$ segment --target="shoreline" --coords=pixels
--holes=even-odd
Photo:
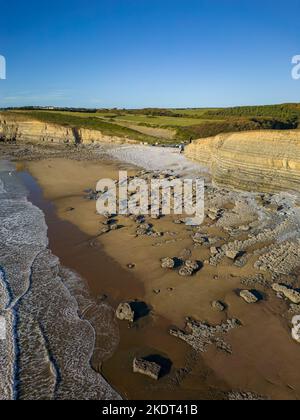
[[[195,391],[177,389],[173,382],[177,376],[178,372],[186,366],[186,358],[190,352],[189,348],[185,344],[173,340],[169,334],[165,334],[173,323],[157,315],[154,315],[137,323],[136,328],[128,329],[127,324],[119,323],[121,338],[119,350],[115,351],[113,356],[106,360],[98,368],[97,355],[93,355],[92,362],[93,368],[102,374],[107,381],[125,397],[159,400],[163,394],[167,400],[177,395],[177,399],[199,398],[197,388],[202,389],[203,399],[210,395],[205,385],[197,385]],[[124,269],[118,269],[118,263],[113,262],[115,269],[110,275],[110,282],[114,285],[108,290],[106,284],[100,281],[100,287],[95,286],[95,277],[93,273],[101,263],[101,248],[95,247],[85,249],[82,246],[78,247],[78,243],[88,243],[92,238],[85,233],[78,231],[75,225],[60,219],[56,216],[53,204],[40,196],[41,192],[37,193],[35,184],[33,187],[34,193],[30,198],[45,213],[50,241],[50,248],[60,257],[61,263],[71,268],[80,274],[82,278],[85,278],[93,295],[94,299],[102,298],[103,294],[109,295],[106,302],[116,308],[119,302],[133,297],[143,301],[146,292],[141,288],[133,287],[132,279],[133,273],[129,275],[130,286],[126,285],[122,290],[122,283],[124,283]],[[133,374],[131,366],[132,358],[137,355],[144,356],[150,353],[158,353],[167,357],[171,353],[174,366],[171,377],[161,381],[159,386],[155,386],[148,380]],[[66,247],[72,247],[71,256],[65,251]],[[118,294],[114,296],[114,287],[120,286]],[[123,273],[121,283],[118,280],[118,273]],[[28,187],[33,180],[29,179],[26,183]],[[68,241],[62,240],[62,234],[67,237]],[[121,378],[119,374],[121,370],[125,371]],[[97,256],[93,255],[96,248]],[[87,257],[88,261],[83,263]]]
[[[70,160],[67,156],[45,156],[41,162],[34,160],[28,162],[31,174],[37,179],[47,201],[55,205],[57,215],[60,219],[77,226],[84,234],[94,238],[98,236],[99,246],[127,272],[140,280],[145,288],[141,295],[126,287],[128,294],[123,298],[143,298],[154,315],[128,330],[125,324],[119,323],[121,338],[119,349],[107,363],[103,365],[104,376],[108,378],[125,367],[126,377],[122,383],[109,380],[115,388],[122,389],[122,394],[133,399],[139,389],[149,395],[150,390],[160,396],[172,389],[172,397],[190,395],[190,399],[255,399],[259,398],[282,399],[298,399],[300,390],[300,375],[294,372],[293,366],[298,363],[299,344],[292,340],[290,327],[291,307],[287,300],[279,299],[270,288],[274,281],[282,281],[297,289],[298,282],[297,275],[298,259],[286,259],[280,265],[281,252],[298,253],[297,240],[300,230],[297,198],[288,194],[262,194],[239,192],[214,187],[208,184],[206,194],[206,220],[198,231],[221,250],[217,259],[211,252],[211,246],[195,243],[191,237],[196,233],[181,225],[175,225],[173,219],[151,220],[155,230],[164,232],[162,240],[135,236],[136,224],[129,218],[117,220],[124,228],[99,237],[102,220],[95,212],[95,203],[84,199],[84,190],[92,188],[101,177],[125,168],[130,169],[133,163],[107,162],[107,154],[96,153],[91,161],[88,157]],[[232,354],[227,354],[210,345],[205,352],[196,352],[182,340],[169,336],[169,326],[184,328],[186,316],[215,327],[233,318],[241,321],[241,327],[228,333],[226,343],[232,350]],[[133,374],[130,361],[135,356],[144,356],[154,351],[174,361],[173,372],[155,384]],[[192,257],[204,263],[199,273],[188,279],[179,278],[177,271],[165,272],[160,266],[160,258],[180,256],[181,252],[188,249],[192,252]],[[254,305],[247,305],[238,294],[242,288],[258,290],[263,298]],[[229,246],[235,246],[245,250],[246,259],[240,266],[224,255]],[[226,311],[219,313],[212,309],[211,302],[217,299],[226,303]],[[128,352],[129,347],[124,340],[123,330],[131,343],[136,342],[134,353]],[[138,344],[145,333],[151,345],[140,349]],[[210,214],[212,208],[222,209],[222,215],[215,220]],[[151,323],[155,326],[158,317],[167,321],[151,333]],[[182,349],[182,358],[175,357],[173,347],[179,345]],[[123,292],[119,294],[112,288],[112,297],[116,292],[113,303],[117,304]],[[274,363],[270,364],[268,357],[275,345],[278,352],[272,356]],[[161,342],[153,346],[151,342],[156,335]],[[134,270],[128,270],[127,263],[135,263]],[[95,277],[91,284],[100,284]],[[154,289],[160,289],[160,294],[153,293]],[[258,346],[261,350],[258,355],[256,350]],[[77,248],[78,256],[82,252]]]
[[[170,324],[184,329],[186,316],[205,321],[210,325],[219,325],[229,319],[236,318],[242,322],[242,328],[228,333],[228,340],[234,353],[230,356],[211,347],[208,351],[197,356],[197,364],[205,363],[214,378],[211,383],[224,383],[219,389],[223,389],[225,393],[238,390],[273,398],[290,398],[291,392],[285,391],[283,386],[274,387],[275,373],[267,363],[268,354],[276,343],[280,351],[276,358],[286,380],[300,382],[300,376],[293,379],[291,365],[282,362],[281,356],[285,353],[285,360],[296,360],[298,356],[298,345],[292,341],[289,326],[289,321],[279,322],[280,317],[286,313],[285,302],[278,301],[274,295],[267,290],[272,283],[271,275],[254,268],[255,261],[260,258],[257,252],[268,247],[269,239],[276,242],[284,225],[286,232],[295,231],[293,211],[290,210],[293,198],[282,194],[270,196],[275,203],[266,206],[261,194],[235,192],[209,186],[211,197],[207,199],[206,207],[224,208],[224,216],[217,222],[208,218],[200,229],[215,241],[217,246],[223,247],[231,243],[241,244],[253,242],[252,246],[247,246],[247,259],[242,266],[235,265],[232,260],[223,257],[220,262],[213,263],[209,247],[194,245],[191,236],[196,232],[181,225],[174,225],[172,218],[165,217],[160,220],[149,220],[156,231],[164,232],[163,239],[154,239],[139,237],[135,238],[135,224],[130,219],[118,217],[118,221],[124,228],[99,237],[104,250],[124,267],[129,263],[135,263],[134,273],[145,285],[144,301],[151,307],[154,314],[170,320]],[[105,167],[105,163],[71,162],[56,160],[41,163],[35,162],[30,163],[30,170],[43,187],[46,197],[55,203],[59,217],[73,223],[86,233],[96,235],[101,225],[101,217],[95,215],[95,202],[88,203],[84,200],[82,192],[85,188],[93,188],[97,180],[102,177],[97,165]],[[198,273],[190,279],[183,279],[175,272],[162,270],[160,266],[160,258],[178,256],[185,249],[190,249],[193,257],[202,262],[208,261]],[[252,287],[269,297],[254,306],[245,304],[236,291],[242,289],[241,280],[253,283]],[[55,173],[65,173],[63,177],[68,179],[68,186],[49,185],[49,180],[53,179]],[[215,300],[225,301],[227,309],[221,313],[212,310],[210,303]],[[193,387],[200,387],[201,368],[194,378],[193,373],[187,375],[193,379]],[[277,218],[276,202],[278,206],[285,206],[289,215]],[[235,224],[249,226],[248,231],[234,232],[234,228],[226,229]],[[254,350],[258,339],[263,339],[263,348],[259,357]],[[268,230],[270,216],[276,220],[274,230]],[[268,288],[260,286],[261,275]],[[64,211],[68,206],[74,208],[73,212],[68,213]],[[249,239],[249,231],[254,233],[255,241]],[[244,372],[248,372],[250,378],[245,382]],[[116,163],[116,168],[124,167],[124,163]],[[126,378],[130,377],[130,366],[128,365]],[[68,196],[64,198],[64,191],[68,191]],[[159,294],[153,293],[157,289],[161,290]],[[249,356],[250,347],[254,352]],[[172,344],[178,341],[173,337]],[[137,297],[132,293],[132,299]],[[293,387],[298,390],[298,384]],[[192,372],[198,371],[193,367]],[[151,270],[144,269],[151,266]],[[167,232],[173,233],[170,237]]]
[[[6,386],[2,394],[4,399],[19,399],[23,400],[38,399],[52,400],[69,399],[120,399],[118,395],[101,376],[95,373],[90,366],[90,359],[95,334],[89,323],[80,318],[78,314],[89,304],[89,298],[81,283],[80,278],[70,271],[61,267],[58,260],[48,248],[47,229],[42,211],[28,201],[26,190],[14,171],[12,166],[8,168],[3,166],[0,173],[1,187],[1,261],[2,271],[5,275],[5,283],[1,280],[1,290],[5,284],[9,287],[11,297],[10,301],[1,301],[1,314],[7,319],[6,340],[1,340],[2,358],[0,366],[3,378],[12,385],[13,394],[7,396]],[[14,372],[7,370],[7,365],[2,363],[10,353],[11,357],[11,365]],[[9,320],[11,314],[15,316],[12,324]],[[1,381],[0,387],[5,386]],[[73,353],[76,347],[77,354]]]

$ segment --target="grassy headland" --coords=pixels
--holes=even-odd
[[[271,129],[281,130],[288,129],[296,129],[300,122],[300,104],[282,104],[284,105],[251,106],[228,108],[211,108],[171,109],[157,108],[135,109],[94,109],[90,110],[84,109],[42,109],[26,108],[5,110],[10,114],[16,114],[25,118],[33,118],[40,121],[74,127],[87,128],[100,131],[106,135],[130,138],[141,142],[154,143],[173,143],[211,136],[226,132]],[[145,130],[146,126],[150,130]]]

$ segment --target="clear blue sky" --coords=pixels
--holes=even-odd
[[[291,57],[300,53],[300,0],[97,0],[33,0],[21,1],[1,1],[0,55],[5,55],[7,62],[7,81],[0,80],[0,106],[33,105],[104,107],[143,107],[147,106],[180,107],[228,106],[247,104],[263,104],[287,102],[300,102],[300,82],[291,78]]]

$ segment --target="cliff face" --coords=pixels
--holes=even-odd
[[[239,133],[224,134],[209,138],[199,139],[187,147],[185,153],[187,157],[200,163],[210,167],[213,179],[218,185],[253,191],[276,191],[280,190],[300,192],[300,131],[286,130],[288,131],[255,131]]]
[[[60,143],[83,144],[89,144],[97,142],[118,143],[122,143],[126,142],[131,143],[137,142],[131,139],[105,135],[99,131],[87,129],[75,128],[41,122],[37,120],[28,120],[18,116],[13,117],[2,114],[0,114],[0,140],[25,142],[48,143]]]

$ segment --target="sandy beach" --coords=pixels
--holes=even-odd
[[[104,218],[96,214],[94,201],[86,200],[84,191],[95,188],[97,181],[103,177],[117,179],[119,169],[128,169],[132,175],[138,171],[133,165],[132,150],[128,159],[128,151],[117,150],[115,155],[125,157],[125,162],[110,161],[105,158],[98,162],[71,160],[60,158],[28,162],[25,167],[41,186],[45,200],[54,204],[56,213],[61,220],[69,222],[90,238],[92,248],[99,246],[127,275],[117,280],[105,275],[98,279],[93,269],[80,260],[81,250],[76,254],[81,262],[70,268],[76,269],[85,277],[94,296],[107,295],[110,303],[116,308],[120,302],[135,299],[145,302],[151,310],[150,316],[141,319],[132,332],[121,322],[121,344],[113,357],[103,365],[103,371],[108,379],[127,396],[140,395],[142,399],[151,388],[153,397],[174,391],[178,398],[216,397],[220,393],[225,396],[232,391],[270,398],[298,398],[300,390],[300,376],[293,367],[300,361],[298,344],[292,340],[290,332],[290,319],[288,302],[278,299],[270,287],[273,281],[271,272],[262,272],[253,266],[261,251],[269,246],[268,237],[253,242],[247,249],[247,259],[240,266],[226,256],[213,264],[210,247],[194,242],[192,238],[198,231],[209,237],[216,246],[236,241],[248,241],[250,229],[255,234],[258,224],[262,232],[273,217],[273,226],[277,215],[274,206],[269,205],[267,211],[262,195],[248,194],[216,189],[210,186],[207,201],[207,208],[218,206],[225,210],[223,215],[217,222],[208,217],[198,230],[174,223],[175,216],[167,216],[157,220],[147,220],[156,232],[163,232],[163,236],[159,238],[136,236],[137,223],[127,217],[117,217],[117,222],[122,228],[101,235]],[[213,344],[208,346],[205,352],[199,352],[177,338],[170,336],[169,329],[173,326],[184,328],[186,316],[213,325],[220,325],[230,319],[239,319],[241,326],[228,332],[224,339],[233,351],[223,351]],[[144,356],[151,351],[164,356],[173,362],[171,374],[154,387],[146,380],[131,373],[131,358],[139,354]],[[165,257],[181,257],[187,254],[192,259],[203,262],[203,267],[193,276],[187,279],[179,276],[177,270],[162,270],[160,260]],[[239,295],[239,291],[245,288],[246,283],[261,293],[262,299],[254,305],[247,304]],[[187,161],[183,166],[180,155],[179,162],[172,161],[171,169],[196,171]],[[211,307],[214,300],[225,303],[225,310],[219,313]],[[125,368],[125,377],[118,379],[115,372]],[[229,230],[242,225],[251,226],[234,233]],[[284,197],[273,195],[271,200],[284,201]],[[151,170],[156,169],[151,148]],[[66,251],[60,250],[57,255],[63,259]],[[247,203],[248,209],[246,213],[243,203]],[[133,265],[133,269],[128,268],[129,263]]]

